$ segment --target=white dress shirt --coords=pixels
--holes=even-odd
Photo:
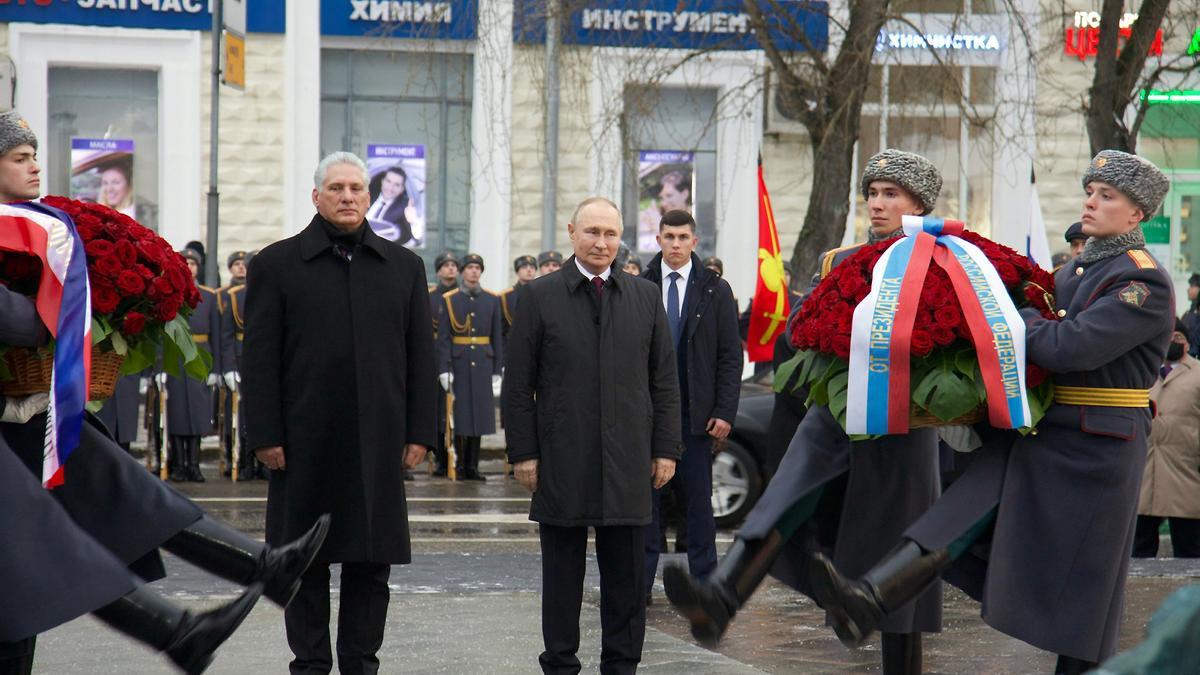
[[[606,267],[602,273],[598,275],[592,273],[584,266],[580,262],[577,257],[575,259],[575,263],[578,269],[588,280],[590,282],[592,278],[599,276],[606,283],[611,273],[611,268]]]
[[[678,290],[680,316],[682,316],[688,282],[692,268],[692,261],[689,256],[688,262],[678,269],[671,269],[664,259],[661,264],[662,276],[662,300],[664,308],[669,311],[668,300],[668,295],[671,282],[668,276],[671,272],[677,272],[681,277],[674,282]]]

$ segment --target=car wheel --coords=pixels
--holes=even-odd
[[[727,528],[740,524],[762,493],[762,478],[754,457],[743,447],[731,439],[723,450],[713,458],[712,473],[712,504],[715,520],[718,527]]]

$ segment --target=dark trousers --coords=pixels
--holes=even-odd
[[[682,496],[681,512],[687,525],[687,547],[689,570],[692,576],[704,580],[717,566],[717,553],[715,543],[716,528],[712,508],[712,438],[706,435],[696,435],[684,432],[683,437],[685,450],[677,466],[673,481],[677,481],[680,489],[676,494]],[[645,587],[648,594],[653,585],[662,545],[661,490],[654,490],[653,495],[653,521],[645,527]]]
[[[434,454],[436,467],[440,469],[448,469],[447,461],[448,453],[446,445],[446,435],[445,431],[446,419],[446,392],[439,387],[437,401],[437,416],[438,424],[436,445],[433,450]]]
[[[602,643],[600,673],[607,675],[634,673],[640,661],[645,632],[645,610],[643,590],[643,526],[599,526],[594,528],[596,535],[596,552],[600,575]],[[543,673],[555,675],[580,673],[581,664],[576,655],[580,639],[579,622],[586,565],[587,527],[563,527],[541,524],[539,528],[542,559],[542,628],[545,651],[538,657]]]
[[[345,675],[372,674],[379,672],[379,661],[376,655],[383,641],[389,596],[388,583],[390,565],[383,563],[348,562],[341,565],[341,590],[338,622],[337,661],[339,672]],[[302,578],[300,590],[285,611],[285,622],[288,644],[295,656],[289,667],[292,674],[330,673],[333,667],[330,639],[330,573],[328,564],[314,564]]]
[[[1200,519],[1194,519],[1178,517],[1166,517],[1168,524],[1175,558],[1200,558]],[[1159,530],[1164,517],[1139,515],[1136,522],[1133,558],[1152,558],[1157,556],[1159,545]]]
[[[36,636],[15,642],[4,643],[0,642],[0,675],[31,675],[35,650]]]

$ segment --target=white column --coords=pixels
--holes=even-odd
[[[310,221],[315,211],[311,200],[313,185],[312,176],[320,157],[320,10],[318,0],[290,0],[286,4],[286,32],[284,42],[284,82],[283,189],[284,219],[282,237],[290,236],[303,229]]]
[[[512,29],[513,4],[502,0],[481,0],[479,4],[476,47],[474,54],[471,135],[471,220],[469,248],[483,257],[487,267],[481,280],[484,287],[495,290],[507,288],[511,267],[509,232],[511,227],[512,121],[512,86],[511,75],[513,64]]]

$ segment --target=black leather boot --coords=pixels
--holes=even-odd
[[[920,675],[922,671],[922,636],[920,632],[908,633],[893,633],[883,632],[881,636],[882,666],[882,675]]]
[[[199,468],[200,442],[200,437],[196,436],[189,436],[186,441],[187,445],[187,456],[186,473],[188,481],[193,482],[205,482],[205,479]]]
[[[188,480],[186,469],[186,459],[187,439],[184,437],[172,435],[169,438],[168,454],[169,480],[173,482],[184,482]]]
[[[309,531],[294,541],[280,547],[271,547],[250,538],[239,531],[207,515],[162,544],[164,549],[196,566],[220,577],[241,585],[262,583],[264,595],[281,607],[286,607],[299,589],[300,579],[317,555],[328,533],[331,517],[327,514],[321,516]]]
[[[481,446],[481,437],[465,437],[466,447],[465,454],[464,469],[462,473],[462,478],[469,481],[475,481],[482,482],[486,481],[486,477],[481,474],[478,470],[478,465]]]
[[[1099,664],[1064,655],[1059,655],[1057,661],[1055,668],[1055,675],[1081,675],[1097,668]]]
[[[913,541],[905,540],[859,579],[848,579],[841,575],[830,560],[820,552],[814,555],[810,568],[810,576],[817,602],[829,613],[836,634],[845,646],[858,647],[876,630],[879,623],[887,613],[897,610],[925,590],[952,561],[945,549],[926,553]]]
[[[250,587],[238,598],[227,604],[205,612],[193,614],[170,602],[147,587],[141,585],[125,596],[95,611],[95,616],[119,631],[164,653],[186,673],[195,674],[203,672],[211,662],[215,651],[242,623],[262,593],[262,586],[257,584]]]
[[[748,541],[737,537],[710,577],[702,582],[691,576],[684,565],[677,563],[667,563],[663,573],[664,584],[668,601],[690,622],[692,635],[703,645],[712,646],[719,641],[732,618],[761,583],[782,548],[783,538],[777,531],[772,531],[766,539]]]

